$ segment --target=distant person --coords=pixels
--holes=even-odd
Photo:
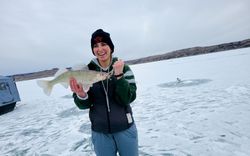
[[[92,51],[96,58],[94,58],[88,65],[88,69],[97,71],[108,72],[114,70],[114,74],[108,79],[95,83],[87,92],[83,90],[83,86],[72,77],[70,81],[70,85],[75,103],[79,109],[89,109],[89,115],[91,123],[92,135],[92,141],[94,146],[94,150],[97,156],[116,156],[118,151],[120,156],[138,156],[138,140],[137,129],[134,121],[130,104],[136,99],[136,86],[134,76],[129,66],[124,63],[124,61],[112,56],[114,50],[114,46],[110,37],[110,34],[98,28],[92,35],[91,42]]]
[[[177,82],[180,83],[183,81],[181,79],[177,77]]]

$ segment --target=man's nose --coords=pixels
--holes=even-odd
[[[98,46],[97,49],[99,51],[103,50],[102,49],[102,46]]]

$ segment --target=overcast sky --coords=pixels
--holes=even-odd
[[[211,0],[207,1],[197,0],[128,0],[124,1],[114,0],[93,0],[89,1],[77,0],[0,0],[0,75],[5,75],[31,72],[59,67],[60,68],[72,66],[81,63],[87,64],[93,57],[90,46],[90,38],[92,33],[97,29],[101,28],[110,33],[115,47],[114,55],[124,60],[134,59],[157,54],[161,54],[175,50],[197,46],[206,46],[216,44],[241,40],[250,38],[250,0]]]

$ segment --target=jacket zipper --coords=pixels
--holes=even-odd
[[[108,77],[106,81],[107,83],[106,83],[106,88],[105,88],[104,82],[102,81],[102,85],[105,93],[105,97],[106,97],[106,105],[107,105],[107,108],[109,113],[110,112],[110,104],[109,104],[109,98],[108,98],[108,85],[110,84],[108,83],[109,82],[109,78]],[[109,68],[108,68],[108,73],[109,73]],[[101,69],[101,72],[102,72],[102,69]],[[107,88],[107,89],[106,89]]]
[[[108,78],[107,81],[107,91],[106,89],[103,81],[102,80],[102,85],[104,90],[106,99],[107,113],[108,127],[108,132],[110,133],[111,132],[110,119],[109,112],[110,114],[110,107],[108,95]]]
[[[109,82],[109,78],[107,78],[106,88],[105,89],[104,81],[102,81],[102,84],[104,91],[106,99],[107,113],[108,127],[108,131],[110,134],[111,130],[110,119],[110,115],[109,114],[111,110],[110,109],[110,105],[108,95],[108,90],[109,86],[108,88],[109,83],[107,82]],[[100,71],[102,72],[102,67]],[[109,67],[108,69],[108,74],[109,72]]]

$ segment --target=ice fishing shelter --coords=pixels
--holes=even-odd
[[[13,78],[12,77],[8,77],[2,76],[0,74],[0,115],[11,111],[15,108],[16,104],[16,102],[20,101],[20,97],[17,89],[16,84]]]

